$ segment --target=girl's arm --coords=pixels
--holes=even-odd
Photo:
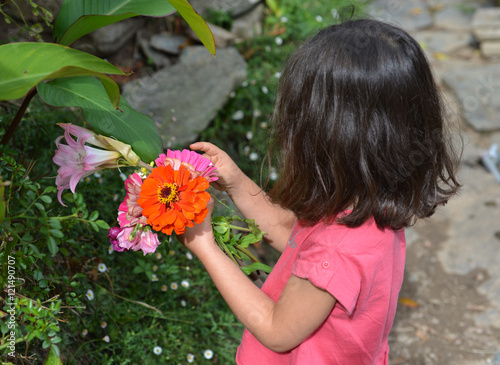
[[[266,195],[261,188],[245,175],[226,153],[211,143],[205,142],[200,142],[190,145],[191,149],[205,151],[205,157],[209,158],[217,168],[219,180],[212,184],[218,189],[226,191],[237,207],[245,217],[255,220],[261,230],[267,233],[265,237],[266,241],[274,248],[280,252],[283,252],[296,219],[295,215],[291,212],[271,203]]]
[[[233,312],[247,329],[266,347],[277,352],[284,352],[294,348],[298,345],[320,326],[330,313],[336,303],[336,299],[326,291],[316,287],[307,280],[292,276],[288,281],[277,303],[270,298],[249,280],[239,267],[220,250],[214,239],[209,215],[204,222],[186,230],[185,234],[180,236],[180,240],[200,259],[220,292]]]

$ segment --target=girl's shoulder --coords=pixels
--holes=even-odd
[[[310,249],[313,245],[317,248],[322,246],[328,250],[333,249],[337,251],[360,251],[383,246],[391,246],[396,243],[404,242],[405,238],[404,229],[398,230],[393,230],[389,228],[381,229],[377,227],[375,220],[371,217],[358,227],[348,227],[339,223],[322,221],[312,225],[308,225],[304,222],[298,221],[293,231],[302,233],[300,238],[302,238],[301,250]]]

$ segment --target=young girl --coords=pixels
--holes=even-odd
[[[394,319],[404,271],[405,251],[404,227],[412,225],[416,219],[431,216],[438,205],[444,204],[459,188],[455,175],[453,154],[444,127],[442,102],[424,54],[418,44],[404,30],[373,20],[354,20],[325,28],[295,52],[288,61],[281,76],[274,116],[274,137],[282,163],[279,179],[267,195],[246,176],[224,152],[210,143],[200,142],[191,145],[192,149],[204,151],[217,168],[219,178],[216,187],[227,192],[243,215],[255,220],[266,234],[266,240],[282,255],[260,291],[219,248],[214,241],[210,219],[186,231],[181,240],[202,262],[229,306],[246,328],[236,358],[237,364],[315,364],[388,364],[388,337]]]

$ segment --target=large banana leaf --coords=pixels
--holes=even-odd
[[[188,2],[187,0],[168,0],[177,10],[190,26],[193,30],[198,36],[200,40],[210,53],[215,56],[216,51],[215,48],[215,41],[212,33],[210,29],[206,23],[203,19],[193,8]]]
[[[82,36],[100,28],[137,15],[162,17],[172,14],[177,9],[198,35],[203,43],[212,54],[215,54],[215,44],[212,33],[203,19],[193,9],[186,0],[142,0],[65,0],[62,5],[57,17],[54,27],[53,37],[53,41],[65,45],[70,45]]]
[[[118,85],[104,73],[124,75],[126,74],[111,64],[90,54],[52,43],[39,43],[23,42],[21,43],[12,43],[0,46],[0,100],[18,99],[26,94],[32,87],[45,80],[75,76],[95,76],[100,79],[108,95],[108,99],[112,102],[113,106],[118,107],[120,96]]]
[[[88,124],[96,133],[115,138],[120,141],[132,146],[133,150],[144,162],[149,163],[155,159],[163,151],[161,139],[155,123],[151,118],[132,109],[126,100],[122,97],[118,110],[113,109],[109,103],[106,93],[101,83],[93,77],[75,77],[54,80],[47,83],[39,83],[38,92],[40,96],[47,104],[58,107],[65,107],[76,106],[81,108]]]

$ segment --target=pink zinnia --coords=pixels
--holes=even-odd
[[[180,165],[185,165],[191,173],[191,178],[195,178],[199,176],[205,177],[208,182],[216,181],[218,178],[216,174],[216,168],[210,160],[195,152],[185,149],[182,151],[175,151],[167,150],[167,155],[161,154],[158,159],[154,160],[157,166],[164,166],[171,165],[174,170],[179,170]]]
[[[147,219],[142,214],[142,208],[137,204],[137,200],[141,192],[142,180],[138,173],[132,173],[125,182],[125,186],[127,194],[124,200],[119,207],[119,211],[118,220],[120,227],[129,227],[137,225],[138,223],[145,224],[147,223]]]

